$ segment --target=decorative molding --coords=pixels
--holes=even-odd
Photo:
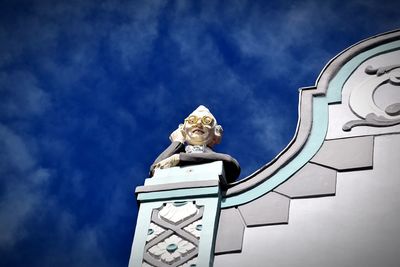
[[[186,240],[183,239],[176,235],[172,235],[150,248],[148,251],[151,255],[160,260],[164,263],[170,265],[174,262],[185,256],[196,248],[195,245]]]
[[[199,221],[196,221],[184,228],[184,230],[191,234],[197,238],[199,239],[200,237],[201,232],[202,228],[202,220],[197,220]]]
[[[167,200],[171,200],[184,197],[194,197],[192,196],[201,197],[217,196],[219,193],[219,187],[216,186],[212,187],[189,188],[185,189],[178,189],[165,191],[147,192],[138,194],[137,200],[142,202],[146,202],[158,200],[162,201]]]
[[[399,124],[400,124],[400,119],[392,120],[386,119],[385,117],[379,116],[373,113],[370,113],[366,115],[364,119],[358,120],[352,120],[343,125],[343,131],[351,131],[352,128],[360,126],[383,127],[387,127],[392,126]],[[399,112],[400,110],[400,103],[398,103],[399,107]]]
[[[152,223],[151,222],[148,231],[146,242],[148,242],[150,241],[161,234],[166,230],[156,224]]]
[[[160,210],[159,215],[160,217],[169,222],[176,224],[183,221],[192,216],[198,212],[198,209],[193,203],[185,201],[176,201],[172,203],[166,203],[166,205]]]
[[[329,62],[318,78],[316,87],[311,87],[301,91],[299,110],[301,111],[296,135],[288,147],[271,162],[265,165],[242,181],[230,185],[222,200],[220,221],[217,237],[215,255],[241,251],[245,227],[254,227],[271,224],[288,223],[290,208],[290,199],[334,196],[336,191],[336,171],[351,171],[372,168],[373,158],[374,136],[367,136],[329,140],[325,140],[328,124],[328,105],[342,102],[342,90],[345,83],[355,70],[365,61],[378,55],[395,51],[400,49],[400,30],[368,39],[359,43],[340,54]],[[365,70],[368,75],[372,75],[381,81],[373,89],[370,94],[373,104],[373,93],[382,85],[398,86],[400,82],[399,65],[389,65],[378,68],[369,67]],[[365,103],[366,96],[365,92],[357,91],[352,97],[350,109],[360,118],[366,118],[369,113],[361,113],[360,110],[366,110],[362,103]],[[400,116],[400,104],[395,103],[389,105],[379,112],[374,112],[375,116],[380,116],[392,122]],[[278,198],[283,208],[270,211],[264,207],[276,207],[273,202]],[[244,228],[239,220],[232,220],[237,216],[236,212],[240,212],[245,224]],[[326,180],[321,176],[314,181],[308,174],[326,176]],[[301,182],[314,182],[310,187]],[[363,95],[362,99],[357,96],[358,92]],[[235,237],[232,232],[239,233]],[[230,224],[226,222],[236,222]],[[273,217],[270,221],[269,216]]]
[[[183,264],[177,267],[195,267],[197,266],[196,262],[197,264],[197,258],[198,257],[194,258]]]
[[[383,67],[375,68],[371,66],[367,66],[365,70],[365,74],[366,73],[370,75],[375,75],[380,76],[386,73],[388,73],[393,70],[400,67],[400,64],[396,64],[398,65],[392,65]]]
[[[399,49],[400,30],[397,30],[385,33],[363,40],[340,53],[328,63],[320,74],[317,80],[316,85],[301,89],[300,93],[299,116],[298,124],[296,132],[293,138],[285,149],[272,160],[267,163],[250,175],[235,183],[229,184],[224,196],[226,199],[233,198],[237,195],[244,194],[248,195],[248,191],[266,182],[274,180],[272,178],[293,161],[297,159],[299,153],[307,149],[306,147],[312,137],[313,124],[317,122],[316,117],[328,116],[328,112],[324,105],[341,102],[341,90],[343,84],[354,69],[360,64],[367,59],[378,54]],[[236,201],[228,201],[222,207],[229,207],[240,204]],[[320,124],[325,121],[322,118],[317,127],[325,128],[326,126]],[[276,185],[266,186],[270,192]],[[322,145],[323,139],[319,140]],[[318,142],[318,140],[313,140],[313,142]],[[299,166],[296,171],[303,166]],[[314,111],[318,108],[318,112]],[[265,190],[262,194],[266,194]]]
[[[249,176],[236,183],[228,185],[230,187],[223,194],[221,208],[227,208],[244,204],[253,200],[273,190],[285,181],[307,163],[317,152],[323,143],[325,139],[328,128],[328,108],[329,104],[338,103],[342,102],[342,92],[343,86],[349,77],[357,67],[367,60],[378,55],[395,51],[400,49],[400,30],[395,31],[372,37],[353,46],[343,52],[329,62],[319,76],[316,86],[302,89],[301,94],[301,99],[300,110],[307,110],[308,112],[301,113],[299,118],[298,129],[294,138],[288,146],[273,160]],[[311,104],[308,107],[308,102],[303,102],[305,95],[310,97]],[[311,130],[306,135],[298,130],[307,128]]]
[[[194,201],[177,201],[164,203],[160,208],[153,209],[147,237],[143,259],[143,266],[163,267],[168,266],[172,267],[185,266],[190,266],[185,264],[197,257],[201,228],[197,225],[201,225],[204,209],[204,207],[196,205]]]
[[[342,128],[345,131],[351,131],[352,128],[360,126],[385,127],[392,126],[400,124],[400,103],[393,103],[389,105],[382,110],[376,103],[374,96],[375,92],[380,89],[384,91],[383,85],[400,86],[400,64],[398,65],[383,66],[381,67],[375,68],[371,66],[366,66],[365,73],[372,76],[353,90],[350,95],[349,101],[349,105],[353,113],[362,119],[356,120],[352,120],[344,124]]]
[[[163,184],[154,185],[150,185],[140,186],[136,187],[135,192],[137,194],[149,192],[153,192],[164,191],[173,190],[177,188],[183,189],[192,188],[197,188],[214,187],[219,185],[219,180],[215,179],[213,180],[195,181],[179,182]]]

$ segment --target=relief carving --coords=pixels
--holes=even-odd
[[[198,248],[201,230],[204,207],[196,205],[195,202],[180,201],[164,203],[160,208],[153,210],[147,238],[145,248],[144,260],[141,267],[159,267],[163,266],[178,267],[194,266],[198,253]]]
[[[361,119],[356,120],[352,120],[344,124],[342,128],[345,131],[351,131],[352,128],[359,126],[386,127],[400,124],[400,102],[391,103],[384,107],[377,105],[375,97],[375,93],[379,90],[382,90],[381,94],[385,94],[388,88],[399,87],[400,83],[400,64],[395,65],[385,66],[376,68],[370,66],[366,66],[365,73],[373,76],[357,87],[350,93],[349,104],[351,111]],[[400,96],[400,91],[397,92]]]

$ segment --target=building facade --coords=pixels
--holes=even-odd
[[[209,266],[224,267],[295,266],[322,267],[347,266],[351,267],[400,266],[400,48],[400,31],[393,31],[366,39],[343,51],[328,63],[318,78],[315,86],[300,89],[299,120],[296,134],[290,144],[274,159],[249,176],[235,183],[224,185],[224,170],[221,162],[162,170],[135,190],[140,207],[129,267],[152,266]]]

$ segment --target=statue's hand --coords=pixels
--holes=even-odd
[[[154,167],[156,169],[163,169],[170,168],[176,166],[179,162],[179,154],[175,154],[157,163]]]
[[[183,130],[182,125],[179,125],[179,126],[175,131],[171,133],[170,138],[171,141],[174,142],[178,141],[179,142],[184,143],[185,141],[184,133]]]

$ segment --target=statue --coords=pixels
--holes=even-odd
[[[170,136],[171,144],[164,152],[159,155],[151,167],[151,174],[153,174],[155,169],[163,169],[178,166],[183,166],[194,165],[218,161],[222,161],[224,166],[227,182],[232,182],[236,180],[240,173],[240,167],[237,161],[229,155],[214,152],[211,147],[221,142],[223,131],[222,127],[218,125],[215,118],[205,106],[200,105],[197,109],[190,114],[185,120]]]

